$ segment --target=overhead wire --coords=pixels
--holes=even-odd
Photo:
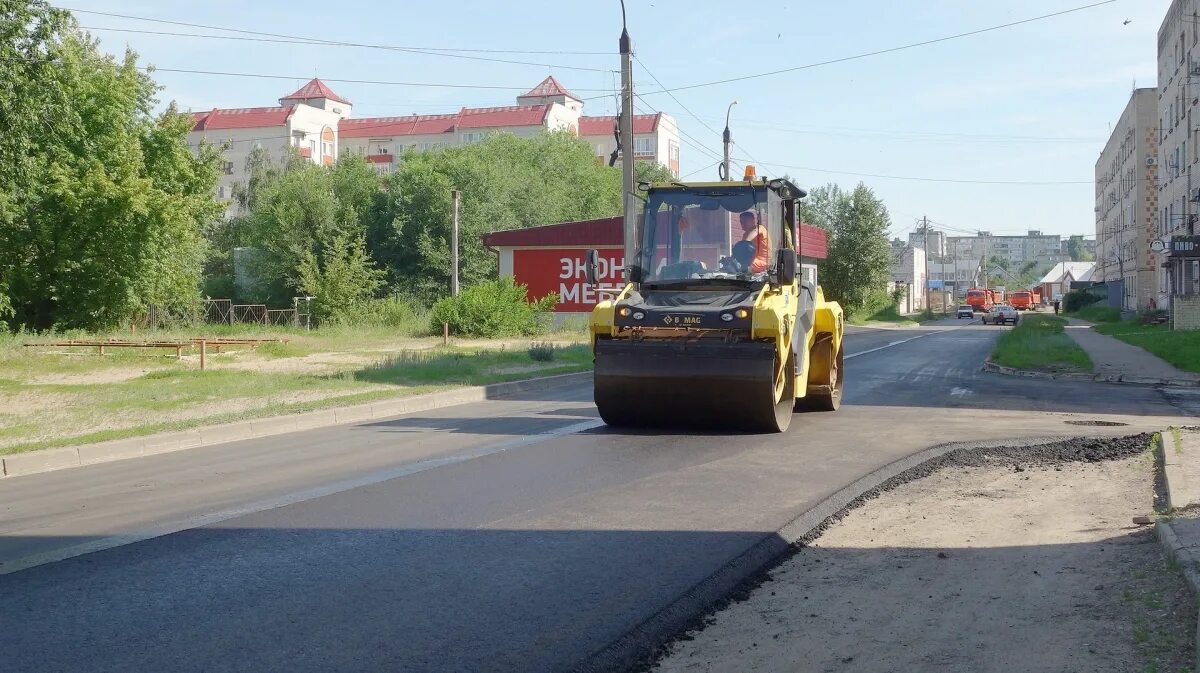
[[[672,88],[670,91],[675,92],[750,80],[809,69],[897,52],[960,39],[1065,15],[1115,3],[1120,0],[1102,0],[1089,4],[1032,17],[931,39],[906,44],[792,67],[682,86]],[[665,88],[658,91],[643,92],[645,96],[669,92]]]
[[[80,25],[82,29],[96,31],[109,31],[169,36],[270,43],[297,44],[378,49],[407,53],[423,54],[448,58],[550,68],[555,69],[608,73],[611,69],[548,63],[543,63],[486,57],[409,47],[401,47],[343,42],[325,41],[313,38],[304,38],[288,39],[272,37],[246,37],[223,35],[210,35],[164,31],[157,31]]]
[[[515,86],[508,86],[477,84],[460,84],[448,83],[371,80],[322,76],[321,81],[348,84],[362,84],[386,86],[421,87],[436,88],[501,90],[525,92],[529,85]],[[299,81],[311,79],[311,76],[203,70],[154,66],[136,66],[137,69],[147,72],[161,72],[217,76]],[[42,62],[45,60],[8,56],[0,56],[0,60],[35,62]],[[578,91],[602,91],[606,89],[585,88]]]
[[[58,9],[78,14],[85,14],[173,25],[210,30],[217,30],[244,34],[287,39],[301,40],[340,46],[355,46],[381,49],[453,52],[522,54],[549,55],[602,55],[611,56],[612,52],[604,51],[540,50],[514,49],[497,49],[479,48],[410,46],[362,44],[328,39],[282,34],[181,21],[92,10],[75,9],[59,6]]]

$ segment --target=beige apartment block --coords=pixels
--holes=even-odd
[[[1096,267],[1092,280],[1107,282],[1124,281],[1123,307],[1127,310],[1143,310],[1158,302],[1159,289],[1156,271],[1156,256],[1151,251],[1151,242],[1155,236],[1158,221],[1159,199],[1158,122],[1158,93],[1156,88],[1140,88],[1134,90],[1095,165]]]

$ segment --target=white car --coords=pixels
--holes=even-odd
[[[974,308],[970,305],[965,304],[958,306],[956,314],[957,319],[965,318],[972,319],[974,318]]]
[[[1000,325],[1006,323],[1010,323],[1014,326],[1018,324],[1019,316],[1015,308],[1006,304],[994,305],[990,313],[986,314],[982,319],[983,324],[989,324]]]

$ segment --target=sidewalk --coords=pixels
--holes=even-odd
[[[1074,318],[1067,318],[1068,322],[1066,333],[1086,352],[1093,362],[1096,373],[1111,377],[1143,379],[1155,379],[1200,382],[1200,374],[1182,371],[1145,350],[1114,338],[1091,330],[1092,323]]]

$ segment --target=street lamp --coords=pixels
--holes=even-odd
[[[720,179],[727,182],[730,178],[730,151],[732,140],[730,126],[730,118],[732,107],[739,102],[734,99],[727,108],[727,113],[725,127],[723,133],[723,161],[721,165],[721,171]]]

